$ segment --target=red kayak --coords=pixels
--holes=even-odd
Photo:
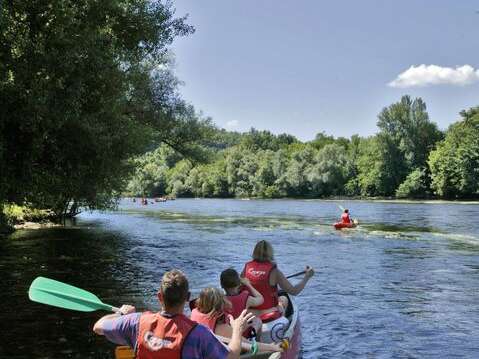
[[[357,220],[356,219],[352,221],[354,222],[348,223],[338,222],[334,223],[334,225],[335,229],[339,230],[345,228],[354,228],[359,224]]]

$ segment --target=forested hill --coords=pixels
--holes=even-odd
[[[409,198],[477,198],[479,193],[479,107],[461,112],[460,119],[445,132],[440,131],[435,123],[430,120],[423,100],[403,96],[400,101],[384,108],[378,116],[378,133],[365,139],[356,135],[349,138],[335,138],[319,132],[313,141],[303,142],[288,134],[275,135],[268,131],[251,130],[245,133],[230,132],[213,127],[200,145],[204,154],[202,163],[189,160],[165,145],[134,159],[136,171],[128,186],[128,194],[140,196],[158,196],[166,194],[189,197],[252,197],[271,198],[284,197],[375,196]]]

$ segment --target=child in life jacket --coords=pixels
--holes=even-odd
[[[239,316],[243,310],[263,304],[264,300],[260,292],[255,289],[247,278],[240,278],[238,272],[232,268],[228,268],[221,273],[220,278],[221,285],[226,293],[226,299],[229,301],[230,305],[225,307],[225,313],[230,314],[235,318]],[[258,318],[256,316],[250,325],[255,329],[257,335],[259,336],[261,331],[262,321]],[[243,335],[247,337],[248,330]],[[246,289],[242,289],[243,285]]]
[[[214,334],[227,338],[231,338],[232,334],[232,328],[229,323],[233,319],[231,315],[225,316],[225,307],[230,306],[221,290],[217,288],[210,287],[202,290],[199,297],[196,301],[196,307],[192,310],[190,319],[209,328]],[[276,343],[270,344],[256,342],[257,348],[260,352],[282,352],[283,350],[281,345]],[[252,343],[243,338],[241,342],[251,345]]]

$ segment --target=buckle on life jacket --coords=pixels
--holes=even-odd
[[[259,317],[262,321],[264,323],[270,322],[279,318],[282,316],[281,312],[278,310],[275,311],[267,313],[265,313],[259,316]]]

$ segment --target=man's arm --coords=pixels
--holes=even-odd
[[[101,318],[94,324],[93,329],[94,332],[99,335],[104,335],[104,331],[105,323],[107,322],[121,317],[121,314],[117,313],[112,314],[106,315]]]
[[[139,322],[141,313],[134,313],[134,307],[129,306],[125,306],[119,309],[126,315],[110,314],[103,317],[95,323],[93,330],[96,334],[105,336],[107,340],[113,343],[121,345],[126,345],[132,348],[136,347],[136,342],[138,334]]]
[[[104,331],[105,323],[109,321],[117,319],[123,315],[134,313],[136,310],[134,306],[128,305],[122,305],[122,306],[117,313],[111,314],[106,315],[99,319],[94,325],[93,330],[96,334],[100,335],[104,335]]]

